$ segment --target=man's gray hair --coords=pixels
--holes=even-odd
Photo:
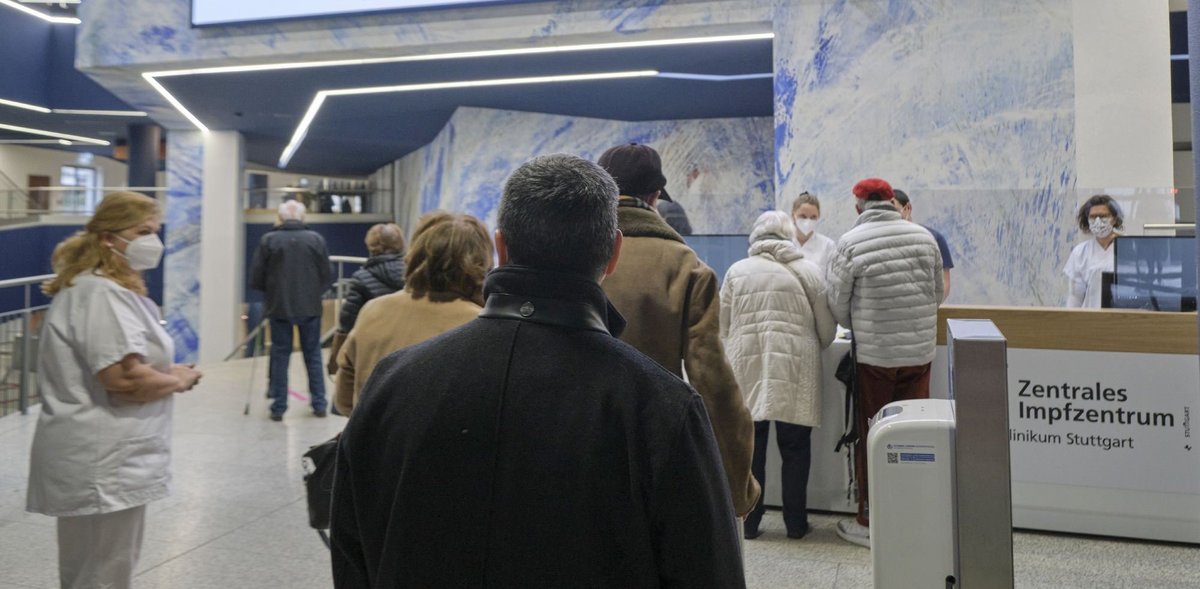
[[[617,226],[618,187],[610,175],[597,164],[572,155],[555,154],[535,158],[520,166],[505,183],[498,213],[497,225],[504,237],[510,263],[544,270],[573,273],[594,279],[600,276],[612,255]]]
[[[306,208],[302,202],[295,200],[290,200],[282,203],[278,209],[278,215],[281,220],[286,221],[301,221],[305,218]]]
[[[755,222],[749,238],[750,243],[768,239],[793,240],[795,236],[794,221],[789,215],[781,211],[773,210],[762,213]]]

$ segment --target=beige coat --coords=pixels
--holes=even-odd
[[[624,205],[618,209],[619,227],[625,236],[616,272],[603,281],[602,287],[613,304],[629,323],[620,337],[679,377],[685,373],[689,382],[702,397],[714,431],[731,491],[733,504],[738,514],[747,514],[758,498],[760,490],[750,471],[754,439],[753,424],[720,341],[718,285],[715,273],[699,259],[683,240],[655,211]]]
[[[817,428],[821,421],[822,350],[832,344],[837,326],[827,302],[821,274],[789,240],[765,239],[752,244],[747,258],[732,265],[726,273],[721,292],[721,328],[722,340],[753,419],[757,421],[778,421]]]
[[[339,352],[337,382],[334,405],[343,415],[349,415],[358,400],[359,394],[377,363],[391,352],[419,343],[474,319],[482,308],[477,303],[441,293],[432,293],[419,299],[414,298],[410,291],[406,290],[370,300],[361,310],[353,328]]]

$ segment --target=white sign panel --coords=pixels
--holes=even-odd
[[[1009,349],[1009,422],[1013,481],[1190,494],[1200,494],[1200,444],[1192,432],[1192,418],[1200,404],[1197,356]]]
[[[243,0],[192,0],[192,25],[199,26],[258,21],[317,17],[379,11],[489,4],[511,3],[515,0],[336,0],[256,0],[250,3]]]

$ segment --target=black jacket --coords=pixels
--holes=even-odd
[[[405,266],[403,258],[400,254],[382,254],[370,257],[362,267],[354,272],[348,282],[345,297],[342,303],[339,318],[339,331],[347,333],[353,328],[360,310],[371,299],[393,293],[404,287]]]
[[[581,278],[508,266],[490,273],[485,285],[487,302],[480,318],[420,344],[393,353],[378,364],[342,436],[338,456],[332,516],[332,559],[335,584],[338,588],[393,587],[745,587],[735,519],[717,448],[701,398],[685,383],[613,335],[624,323],[596,283]]]
[[[286,221],[263,236],[253,258],[250,275],[251,288],[265,292],[265,315],[269,318],[278,319],[320,316],[322,312],[321,297],[331,284],[329,256],[324,238],[299,221]]]

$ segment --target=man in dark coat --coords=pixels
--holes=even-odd
[[[331,283],[329,256],[324,238],[304,225],[305,206],[293,200],[284,202],[279,209],[280,224],[263,236],[253,258],[250,275],[250,287],[264,292],[266,312],[270,322],[271,345],[268,394],[273,400],[270,410],[272,421],[281,421],[288,403],[288,368],[293,348],[293,326],[298,326],[302,353],[307,370],[311,407],[316,417],[326,417],[327,406],[320,343],[320,323],[322,311],[322,296]]]
[[[342,436],[338,453],[331,526],[333,575],[336,587],[745,587],[733,507],[703,400],[685,383],[616,337],[625,324],[597,283],[616,268],[621,242],[616,220],[617,188],[600,167],[570,155],[538,157],[520,167],[505,183],[495,236],[500,265],[485,281],[486,306],[478,319],[423,343],[394,353],[378,364]]]

